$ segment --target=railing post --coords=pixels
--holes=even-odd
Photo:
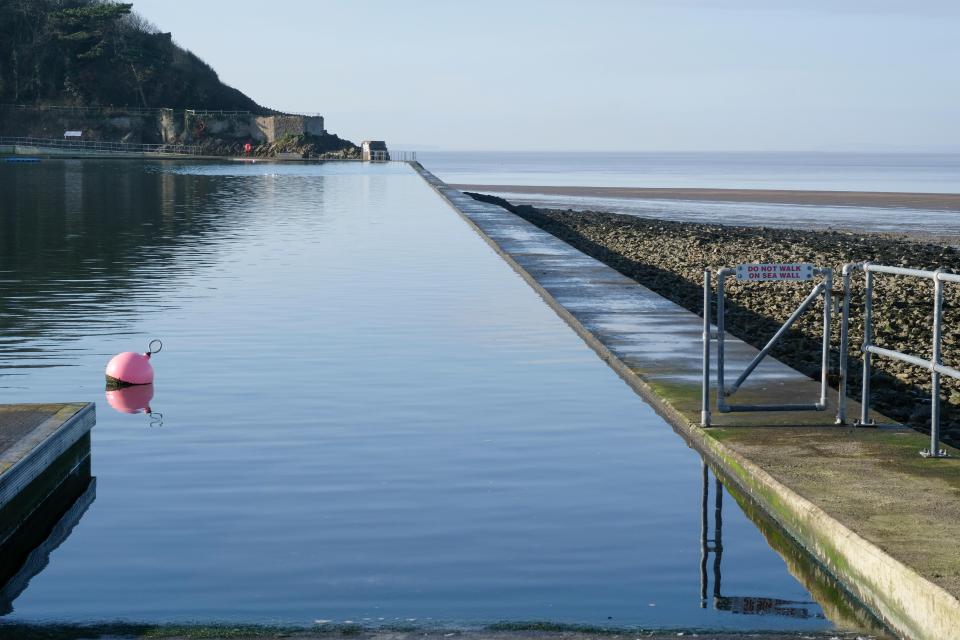
[[[873,423],[869,417],[870,389],[871,363],[871,353],[866,348],[872,344],[872,297],[873,275],[869,268],[869,263],[865,263],[864,267],[865,275],[865,298],[864,311],[863,364],[861,410],[860,425],[869,425]]]
[[[848,345],[849,337],[848,333],[850,300],[851,293],[850,289],[852,265],[847,263],[842,270],[843,294],[843,302],[841,319],[840,336],[839,372],[840,378],[838,388],[838,394],[836,424],[846,424],[846,400],[847,393],[849,360],[848,355]]]
[[[724,412],[725,402],[724,360],[725,315],[724,292],[724,272],[721,268],[717,273],[716,292],[716,303],[717,351],[717,403],[719,411]]]
[[[828,379],[830,360],[830,336],[832,307],[832,288],[833,284],[832,273],[832,269],[826,268],[824,271],[824,288],[823,295],[824,303],[823,326],[822,358],[821,375],[821,390],[820,403],[825,409],[828,401],[827,395],[828,393]]]
[[[703,319],[702,382],[701,427],[707,427],[711,426],[711,417],[709,400],[710,388],[710,337],[711,315],[710,309],[711,303],[711,270],[704,270],[703,301]]]
[[[934,296],[932,362],[931,373],[931,438],[929,450],[920,452],[925,457],[945,457],[945,451],[940,449],[939,443],[940,437],[940,374],[936,367],[941,364],[942,311],[943,301],[943,282],[940,278],[939,268],[934,275]]]

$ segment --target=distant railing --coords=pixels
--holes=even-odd
[[[105,114],[126,115],[159,115],[164,112],[173,112],[173,109],[114,106],[95,107],[70,106],[35,104],[8,104],[0,104],[0,108],[9,110],[30,111],[37,111],[84,115],[101,115]]]
[[[99,115],[110,114],[119,116],[126,115],[145,116],[143,115],[158,116],[163,114],[186,113],[199,116],[250,116],[254,114],[247,110],[213,110],[191,109],[153,108],[116,106],[98,106],[94,107],[30,104],[18,104],[6,103],[0,105],[2,109],[25,111],[42,111],[83,115]]]
[[[0,137],[0,145],[33,147],[37,148],[90,151],[116,153],[124,152],[131,153],[160,153],[190,155],[198,155],[201,151],[201,147],[194,145],[168,144],[138,144],[115,142],[49,139],[26,137]]]
[[[363,161],[378,162],[407,162],[416,161],[416,151],[398,151],[376,150],[371,150],[362,157]]]
[[[250,111],[236,110],[231,111],[229,110],[207,110],[185,109],[185,113],[197,116],[226,116],[230,117],[241,116],[249,116],[253,115]]]
[[[416,161],[417,157],[416,155],[416,151],[389,151],[389,160],[396,162],[409,162]]]

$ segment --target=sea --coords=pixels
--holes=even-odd
[[[833,229],[892,233],[941,239],[950,244],[960,244],[960,217],[956,212],[931,209],[703,201],[507,193],[496,189],[495,185],[614,187],[754,189],[928,193],[960,193],[960,153],[771,153],[749,152],[730,153],[524,152],[476,152],[418,151],[418,159],[440,178],[452,184],[492,185],[484,191],[502,196],[513,202],[553,208],[607,211],[639,216],[694,222],[810,229]]]

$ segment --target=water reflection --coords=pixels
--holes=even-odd
[[[15,376],[28,369],[75,364],[65,343],[85,335],[128,332],[141,314],[167,311],[176,306],[178,278],[217,261],[217,247],[212,238],[223,241],[242,229],[248,214],[242,209],[229,209],[236,198],[243,199],[256,187],[250,180],[224,185],[224,180],[209,176],[190,176],[164,170],[162,162],[64,161],[38,163],[27,167],[0,165],[0,184],[4,187],[0,208],[0,282],[6,290],[0,311],[0,376]]]
[[[713,512],[713,534],[711,538],[709,517],[710,469],[704,461],[702,467],[701,511],[700,606],[705,609],[710,603],[717,610],[746,615],[774,615],[800,619],[828,619],[841,629],[867,631],[879,638],[892,638],[890,631],[849,593],[778,525],[749,498],[730,485],[725,486],[720,477],[714,475],[715,497]],[[721,586],[723,546],[723,490],[733,497],[739,507],[758,528],[768,543],[786,563],[789,571],[813,597],[815,601],[796,601],[768,597],[723,595]],[[713,554],[712,577],[708,575],[709,557]]]
[[[708,606],[708,595],[709,580],[707,567],[709,555],[713,553],[713,579],[712,604],[715,609],[736,614],[755,615],[776,615],[803,619],[824,617],[816,603],[807,601],[795,601],[759,596],[723,596],[721,589],[721,570],[723,549],[722,534],[723,485],[719,477],[715,477],[714,530],[712,539],[709,534],[709,468],[704,461],[702,467],[701,528],[701,559],[700,563],[701,609]]]
[[[0,616],[13,612],[13,603],[27,588],[31,580],[49,565],[50,556],[69,536],[95,499],[96,491],[96,480],[91,474],[90,438],[89,433],[58,458],[52,465],[0,511],[0,522],[4,523],[0,543]]]
[[[149,426],[163,426],[163,414],[152,409],[150,405],[154,395],[154,384],[145,385],[135,385],[118,388],[108,388],[105,394],[108,403],[117,413],[132,414],[146,413],[149,417]]]

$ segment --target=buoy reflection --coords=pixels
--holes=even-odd
[[[108,404],[116,411],[120,413],[133,414],[144,413],[150,416],[150,426],[162,426],[163,415],[151,409],[150,404],[154,395],[154,384],[145,384],[112,389],[108,389],[105,394]]]

